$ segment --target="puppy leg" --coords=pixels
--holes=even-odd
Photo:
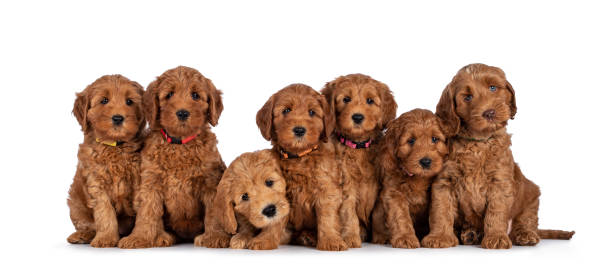
[[[158,190],[154,190],[150,188],[142,188],[137,195],[138,209],[134,229],[130,235],[121,239],[118,245],[121,248],[138,248],[159,247],[170,246],[175,243],[175,238],[165,231],[162,219],[163,211],[163,202],[161,194]]]
[[[506,184],[499,182],[501,183],[492,183],[489,188],[487,196],[487,207],[484,219],[484,237],[481,243],[481,247],[489,249],[508,249],[512,247],[512,243],[507,233],[510,208],[512,204],[512,192],[510,184]]]
[[[513,219],[512,224],[510,235],[513,244],[517,245],[526,246],[532,246],[538,244],[540,240],[538,233],[538,218],[539,198],[537,198],[527,204],[526,208]]]
[[[70,235],[67,239],[68,242],[74,244],[88,244],[95,236],[95,225],[91,209],[86,206],[84,199],[84,192],[82,188],[74,188],[78,185],[73,185],[70,190],[69,193],[68,205],[70,210],[70,217],[74,226],[76,231]]]
[[[376,203],[373,211],[371,220],[372,224],[372,243],[380,244],[384,244],[388,243],[389,237],[388,233],[388,229],[385,224],[385,219],[386,219],[382,203],[379,199]]]
[[[244,249],[248,248],[249,242],[253,239],[254,235],[256,229],[241,215],[237,215],[238,231],[236,235],[232,236],[229,245],[230,248],[235,249]]]
[[[205,229],[204,233],[195,237],[193,245],[211,248],[225,248],[229,247],[234,248],[246,248],[246,241],[243,246],[235,244],[232,246],[231,242],[233,239],[231,235],[224,231],[218,220],[215,219],[215,210],[213,204],[214,193],[207,192],[202,196],[202,200],[205,206],[205,215],[204,219]],[[242,230],[242,223],[238,228],[238,230]],[[238,217],[238,221],[240,221],[240,217]],[[240,240],[240,237],[235,240]]]
[[[448,181],[443,179],[439,182],[432,184],[431,206],[429,219],[430,227],[430,233],[424,237],[421,243],[423,247],[432,248],[443,248],[452,247],[458,245],[458,239],[454,232],[454,221],[457,211],[457,204],[456,200],[452,194]]]
[[[89,202],[92,204],[94,220],[96,229],[96,233],[94,238],[91,242],[91,246],[96,247],[115,247],[119,240],[118,223],[115,210],[107,194],[98,187],[101,183],[90,183],[89,185],[88,192],[93,199]]]
[[[389,226],[390,236],[390,242],[393,248],[419,248],[419,241],[416,236],[410,212],[409,203],[405,196],[398,190],[391,188],[384,187],[381,194],[382,202],[386,215],[386,225]]]
[[[327,192],[323,191],[320,195],[319,199],[315,205],[315,209],[317,217],[317,235],[318,233],[317,250],[338,251],[347,250],[348,248],[341,236],[340,231],[340,223],[338,214],[341,202],[341,191],[336,192],[336,190],[327,190]]]
[[[340,207],[340,217],[342,225],[342,235],[343,239],[347,245],[351,248],[357,248],[361,247],[360,226],[359,219],[356,212],[356,196],[354,188],[349,188],[349,190],[344,190],[349,194],[344,194],[345,197]]]
[[[252,250],[266,250],[277,249],[281,241],[282,233],[283,235],[284,227],[283,222],[277,222],[279,223],[272,224],[262,229],[260,233],[248,242],[248,248]]]

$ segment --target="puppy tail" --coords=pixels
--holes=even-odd
[[[541,239],[552,239],[569,240],[572,238],[575,233],[575,231],[571,231],[555,230],[539,229],[538,231],[538,235],[539,235]]]

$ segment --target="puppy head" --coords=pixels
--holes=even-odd
[[[126,141],[135,137],[143,130],[145,123],[142,105],[143,88],[139,84],[120,75],[107,75],[99,78],[78,94],[73,106],[73,113],[80,124],[84,133],[94,132],[95,137],[107,140],[122,140]]]
[[[233,161],[225,172],[219,185],[215,199],[215,207],[221,211],[221,222],[225,231],[229,233],[235,233],[237,229],[236,213],[246,217],[252,225],[258,228],[263,228],[272,223],[281,221],[289,212],[289,204],[285,196],[286,185],[279,167],[277,159],[271,150],[263,150],[255,152],[243,154]]]
[[[309,86],[301,84],[293,84],[284,88],[273,95],[269,99],[258,112],[256,118],[257,124],[264,138],[269,140],[287,150],[295,152],[310,148],[322,141],[326,142],[329,135],[333,129],[334,117],[331,113],[328,105],[323,95],[319,94]]]
[[[360,139],[374,136],[379,132],[386,128],[387,123],[396,117],[397,105],[389,88],[384,84],[365,75],[359,74],[352,74],[339,77],[333,81],[326,84],[322,91],[331,107],[333,113],[336,117],[336,130],[350,138]]]
[[[215,126],[223,109],[223,105],[220,91],[216,89],[212,82],[195,69],[182,66],[166,71],[148,86],[144,98],[144,104],[150,128],[156,130],[163,127],[170,135],[177,136],[187,136],[196,133],[208,124]]]
[[[430,111],[421,109],[416,109],[403,114],[396,119],[390,122],[382,143],[382,164],[384,169],[389,170],[403,170],[406,174],[410,174],[422,177],[429,177],[434,176],[441,171],[444,162],[448,154],[446,142],[446,138],[443,133],[440,119]]]
[[[436,114],[440,116],[445,124],[445,130],[449,136],[456,135],[463,126],[469,133],[486,134],[506,126],[508,120],[514,118],[517,109],[514,91],[510,83],[506,80],[504,72],[500,68],[479,64],[471,64],[460,69],[451,82],[445,88],[436,109]]]

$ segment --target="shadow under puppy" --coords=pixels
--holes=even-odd
[[[539,187],[525,177],[513,159],[510,136],[506,131],[507,122],[515,116],[517,109],[514,90],[501,69],[483,64],[471,64],[460,69],[444,90],[437,106],[436,113],[443,121],[446,134],[449,138],[450,157],[432,186],[432,207],[429,218],[431,231],[422,241],[422,246],[434,248],[456,246],[458,242],[454,229],[461,230],[460,236],[463,244],[481,244],[482,248],[497,249],[509,249],[513,245],[535,245],[543,238],[570,239],[574,232],[547,230],[538,230]]]
[[[146,138],[142,154],[141,176],[142,182],[136,193],[134,205],[137,211],[135,226],[131,234],[119,241],[119,248],[137,248],[169,246],[178,241],[190,241],[205,230],[204,221],[209,222],[205,217],[211,210],[218,183],[225,169],[225,165],[216,147],[216,136],[211,132],[209,124],[215,126],[223,109],[220,91],[206,78],[195,69],[181,66],[165,72],[149,85],[144,96],[145,113],[151,132]]]
[[[424,237],[428,232],[428,214],[430,206],[430,187],[436,175],[442,170],[443,164],[448,154],[445,137],[443,133],[440,119],[430,111],[421,109],[414,109],[391,121],[383,139],[377,163],[383,187],[372,216],[373,230],[373,242],[382,244],[389,243],[396,248],[419,248],[419,238]]]
[[[278,158],[273,150],[262,150],[250,153],[244,153],[232,162],[224,173],[217,190],[212,214],[213,224],[206,230],[202,242],[204,246],[212,248],[221,248],[230,247],[234,249],[245,249],[263,250],[276,249],[279,245],[289,243],[290,234],[285,231],[289,210],[289,204],[285,196],[286,185],[279,167]]]
[[[326,141],[334,125],[334,117],[324,96],[320,94],[307,85],[299,84],[292,84],[273,94],[257,113],[256,120],[262,135],[266,140],[271,140],[276,157],[279,158],[279,164],[287,186],[287,197],[291,206],[288,226],[294,233],[292,239],[293,243],[312,246],[316,246],[318,250],[346,250],[347,246],[340,234],[339,210],[342,200],[342,193],[338,168],[335,160],[334,146]]]
[[[142,145],[142,132],[145,126],[142,102],[143,89],[139,84],[120,75],[108,75],[99,78],[78,94],[74,104],[73,112],[81,126],[84,133],[84,142],[79,146],[77,171],[69,192],[68,205],[70,209],[70,217],[76,230],[66,240],[71,243],[90,243],[94,247],[115,247],[121,236],[129,234],[133,227],[135,212],[132,206],[133,191],[140,182],[140,152]]]
[[[327,83],[321,92],[330,105],[331,112],[335,117],[334,132],[331,139],[336,151],[336,157],[342,177],[343,200],[340,212],[340,218],[342,225],[342,236],[347,245],[352,248],[361,247],[361,242],[366,240],[370,226],[370,216],[378,195],[379,185],[375,170],[376,148],[384,130],[388,122],[395,118],[397,105],[388,86],[368,76],[361,74],[351,74],[336,78],[335,80]]]

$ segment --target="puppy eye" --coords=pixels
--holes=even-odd
[[[249,199],[248,193],[244,193],[241,197],[242,200],[244,201],[248,201]]]
[[[174,94],[173,90],[172,92],[170,92],[167,94],[165,98],[168,99],[170,99]]]
[[[133,100],[129,99],[126,100],[126,105],[130,106],[131,105],[133,104]]]
[[[473,99],[473,96],[471,95],[467,95],[464,97],[464,101],[469,102]]]
[[[367,98],[366,102],[368,102],[366,103],[370,105],[374,103],[374,100],[370,98]]]
[[[408,144],[413,145],[415,143],[416,139],[415,138],[411,138],[408,140]]]
[[[265,184],[267,187],[272,187],[274,183],[272,180],[267,180],[266,179]]]
[[[291,110],[290,108],[285,108],[282,112],[284,114],[286,114],[292,111]]]
[[[349,97],[344,97],[343,100],[344,103],[349,103],[351,100],[351,98]]]
[[[489,89],[492,93],[493,92],[497,91],[497,87],[492,85],[489,87]]]
[[[309,114],[311,117],[315,115],[316,114],[314,110],[309,110]]]
[[[439,140],[440,139],[436,137],[432,137],[432,141],[433,143],[437,143]]]
[[[109,101],[109,99],[105,97],[101,100],[101,102],[100,103],[104,105],[108,103]]]
[[[192,92],[191,95],[192,99],[195,100],[201,99],[200,98],[200,97],[198,93],[196,92]]]

